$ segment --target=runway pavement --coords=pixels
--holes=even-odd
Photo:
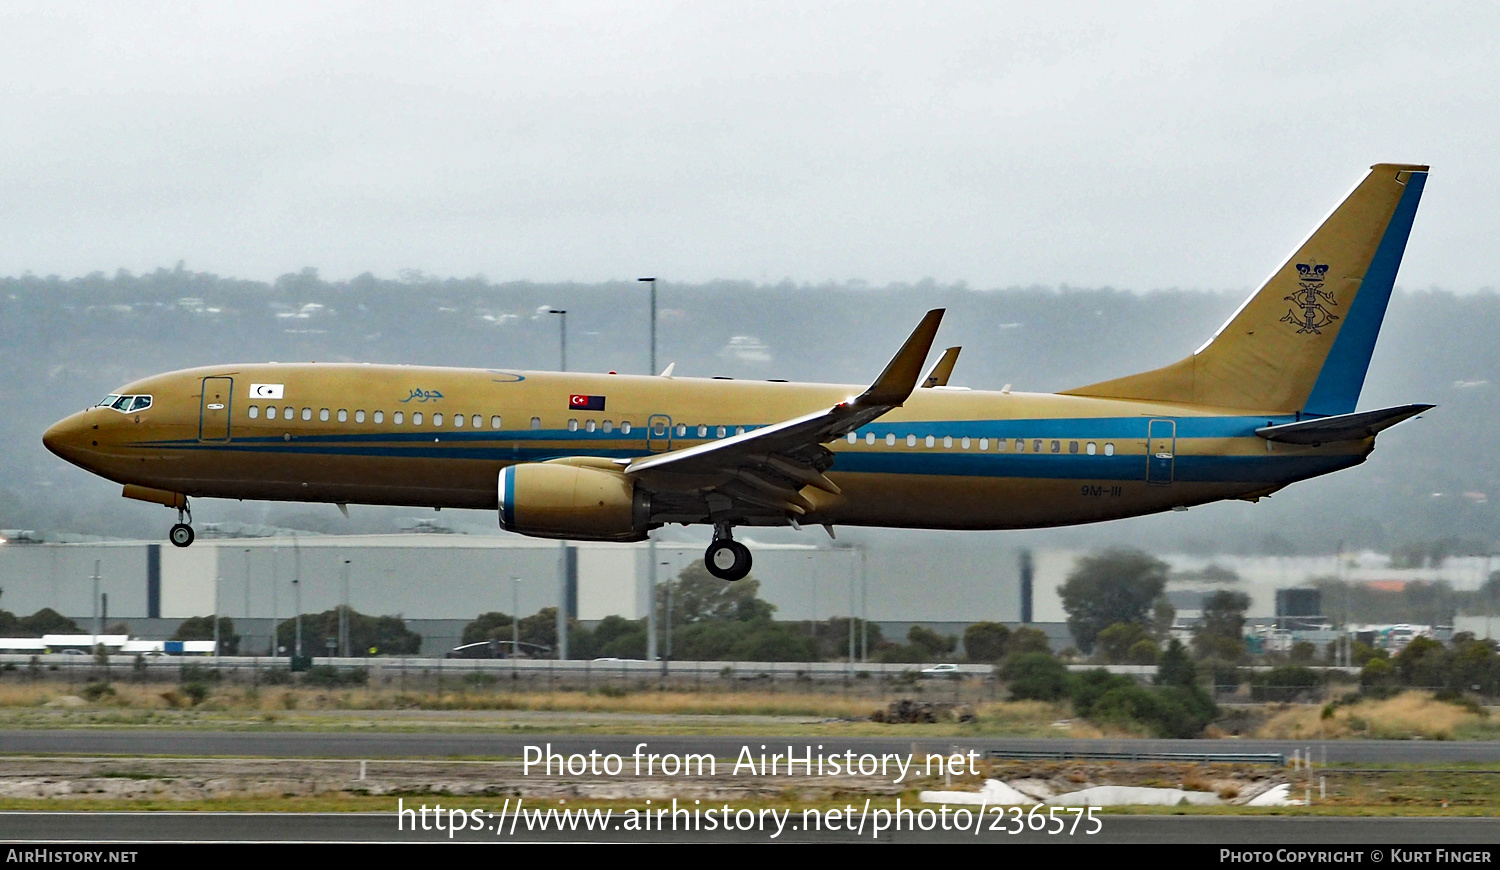
[[[808,830],[808,819],[795,811],[778,826],[775,820],[742,817],[732,830],[685,829],[694,823],[680,816],[678,829],[629,831],[618,810],[613,818],[591,830],[541,830],[512,815],[495,815],[450,836],[446,830],[421,830],[416,821],[405,820],[400,831],[395,813],[130,813],[0,812],[0,842],[22,843],[257,842],[588,842],[635,843],[686,842],[723,843],[787,842],[900,843],[981,842],[988,844],[1037,843],[1265,845],[1335,846],[1341,844],[1474,844],[1500,841],[1500,821],[1487,818],[1400,818],[1152,816],[1104,815],[1098,833],[1087,834],[1083,825],[1071,833],[1052,834],[1030,830],[1009,834],[1009,817],[1000,827],[986,821],[977,834],[972,830],[876,830],[868,818],[862,830]]]
[[[717,757],[735,757],[743,747],[820,747],[824,753],[908,753],[916,751],[989,751],[1063,749],[1070,751],[1228,753],[1291,753],[1311,748],[1315,759],[1332,763],[1392,764],[1455,763],[1500,764],[1500,741],[1252,740],[1191,740],[1024,738],[949,738],[732,736],[521,734],[375,732],[167,731],[136,729],[0,730],[0,753],[26,754],[143,755],[359,758],[521,757],[525,746],[552,745],[552,750],[563,754],[597,752],[628,755],[642,742],[654,753],[711,753]]]

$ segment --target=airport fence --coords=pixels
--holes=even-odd
[[[292,673],[288,659],[245,656],[109,656],[106,662],[92,656],[55,654],[38,656],[0,654],[0,683],[67,683],[74,691],[96,682],[167,684],[203,683],[242,686],[301,686],[366,692],[491,694],[572,691],[610,693],[655,690],[731,693],[812,693],[874,698],[916,696],[925,700],[968,703],[1006,699],[1009,689],[988,664],[930,666],[892,663],[667,661],[611,660],[573,661],[510,659],[453,659],[409,656],[358,658],[317,657],[306,672]],[[1311,668],[1317,682],[1286,685],[1249,677],[1236,683],[1205,684],[1217,704],[1232,705],[1271,702],[1325,704],[1358,693],[1389,694],[1390,688],[1368,689],[1360,686],[1357,669]],[[1495,705],[1500,699],[1470,692],[1480,705]],[[1141,669],[1130,669],[1132,677],[1149,684],[1152,675]],[[1406,687],[1435,692],[1443,687]]]

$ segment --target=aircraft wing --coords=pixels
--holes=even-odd
[[[1318,444],[1374,437],[1377,433],[1436,406],[1428,404],[1412,404],[1365,412],[1351,413],[1258,428],[1256,434],[1268,440],[1297,444]]]
[[[928,388],[940,386],[947,386],[961,349],[960,347],[951,347],[946,349],[944,353],[923,382],[921,387]]]
[[[801,515],[813,506],[799,491],[808,484],[836,495],[840,489],[822,474],[832,465],[833,453],[821,445],[843,436],[903,404],[915,388],[944,312],[940,308],[928,312],[881,374],[862,394],[823,410],[745,432],[740,435],[657,455],[618,461],[626,472],[654,492],[696,492],[706,497],[712,514],[732,513],[737,507]]]

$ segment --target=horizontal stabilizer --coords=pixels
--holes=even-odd
[[[1370,438],[1382,431],[1434,407],[1429,404],[1412,404],[1378,410],[1332,416],[1292,423],[1262,427],[1256,430],[1256,434],[1268,440],[1286,443],[1313,445]]]

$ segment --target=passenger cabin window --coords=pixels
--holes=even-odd
[[[927,448],[931,448],[935,446],[936,440],[934,436],[929,435],[924,439],[924,443]]]
[[[969,437],[963,437],[960,443],[961,449],[967,450],[970,449],[971,441]]]
[[[1020,453],[1025,452],[1026,443],[1024,439],[1019,439],[1015,439],[1015,452]]]
[[[392,420],[394,425],[402,425],[404,422],[404,412],[400,411],[393,412]]]
[[[845,437],[849,444],[857,444],[859,439],[857,433],[851,432]]]
[[[456,428],[463,428],[465,421],[465,416],[462,414],[455,414],[453,420],[453,426]]]
[[[722,426],[718,426],[716,429],[716,437],[720,438],[724,438],[727,433],[726,427]]]
[[[567,423],[567,427],[568,431],[572,432],[576,432],[579,427],[579,423],[577,419],[569,419]]]
[[[741,435],[745,434],[746,430],[745,426],[737,426],[735,429],[735,435]]]
[[[628,421],[622,421],[620,426],[620,430],[622,434],[629,434],[632,429],[632,424]]]
[[[373,422],[377,424],[382,424],[384,421],[384,412],[379,410],[378,410],[373,413]]]
[[[532,417],[530,421],[530,429],[535,431],[541,429],[541,421],[539,417]]]
[[[305,421],[310,421],[312,418],[312,408],[303,408],[301,412],[301,418]],[[287,419],[292,419],[294,409],[290,408],[285,408]]]
[[[910,448],[916,446],[916,436],[909,434],[906,438],[906,446]]]
[[[676,437],[685,437],[687,434],[687,426],[684,424],[677,424],[676,429]]]
[[[1069,454],[1077,454],[1079,451],[1079,442],[1075,441],[1069,441]]]
[[[337,413],[337,420],[340,422],[348,422],[348,413],[346,409],[339,409]]]
[[[953,440],[951,436],[945,436],[943,439],[943,445],[945,449],[951,449],[953,445]]]
[[[491,417],[491,428],[497,430],[502,429],[502,418],[497,415]]]
[[[703,424],[697,425],[697,437],[702,438],[706,438],[708,435],[708,426]]]
[[[981,438],[979,441],[979,451],[987,451],[989,448],[989,438]],[[1003,445],[1003,440],[997,443]]]
[[[1032,452],[1039,453],[1043,451],[1043,441],[1040,439],[1033,439]]]
[[[274,406],[267,406],[266,411],[266,415],[267,419],[276,419],[277,415],[277,408]]]
[[[412,416],[412,424],[415,426],[420,426],[423,422],[423,412],[414,412]]]
[[[1053,440],[1050,444],[1050,453],[1056,454],[1060,452],[1061,444],[1059,440]]]
[[[866,433],[865,439],[866,445],[874,445],[876,442],[876,435],[872,432],[868,432],[870,433]]]
[[[482,415],[476,414],[471,418],[472,427],[477,429],[482,427],[483,422]]]
[[[366,411],[362,410],[356,410],[355,415],[355,423],[364,423],[366,419]]]
[[[610,420],[604,420],[602,424],[602,431],[606,433],[611,433],[614,429],[614,423]]]
[[[1104,455],[1108,456],[1112,456],[1115,452],[1115,448],[1114,444],[1110,442],[1106,442],[1104,446]]]
[[[435,427],[439,427],[443,425],[443,413],[433,413],[433,424]]]
[[[329,421],[331,413],[330,409],[326,408],[319,409],[319,420],[324,422]]]
[[[247,414],[250,419],[255,419],[259,417],[259,410],[258,406],[251,405],[247,410]]]
[[[1085,450],[1087,455],[1096,455],[1096,450],[1097,450],[1095,442],[1087,442]]]
[[[596,421],[592,419],[588,419],[585,424],[585,428],[587,432],[595,432],[597,427],[596,425]]]
[[[896,442],[896,435],[893,433],[888,433],[885,438],[885,442],[887,446],[895,446]]]

